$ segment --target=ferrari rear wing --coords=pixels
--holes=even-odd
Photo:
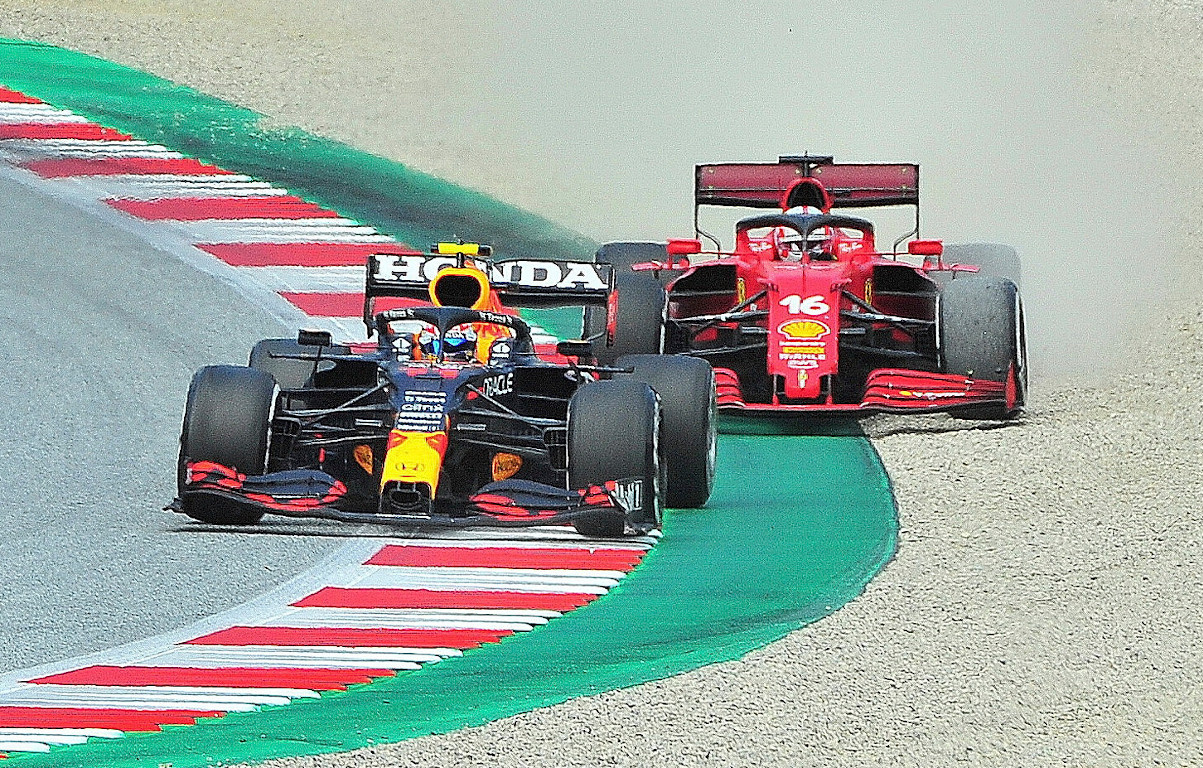
[[[915,234],[918,234],[919,164],[855,163],[835,163],[831,156],[780,156],[777,163],[725,163],[697,165],[695,171],[695,231],[698,223],[698,209],[703,205],[785,209],[801,203],[819,203],[818,197],[824,198],[818,208],[851,208],[910,205],[915,206]],[[801,179],[811,179],[818,183],[798,184]]]
[[[727,163],[696,166],[695,204],[772,208],[783,208],[783,196],[801,178],[811,178],[820,181],[830,197],[832,207],[867,207],[901,205],[919,205],[918,176],[920,167],[916,164],[853,163],[835,163],[830,156],[782,156],[777,163]]]
[[[445,268],[472,267],[484,273],[491,288],[506,306],[517,308],[540,308],[594,305],[605,306],[613,287],[613,266],[606,264],[587,262],[535,259],[510,259],[494,262],[484,258],[473,258],[460,254],[374,254],[368,257],[365,284],[365,322],[371,327],[372,308],[375,298],[394,297],[423,301],[430,301],[430,283]]]

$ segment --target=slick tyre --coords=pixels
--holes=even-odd
[[[1006,244],[984,243],[967,243],[945,245],[942,258],[945,264],[962,264],[979,266],[979,271],[975,275],[979,277],[996,277],[1010,279],[1017,287],[1021,286],[1022,271],[1020,258],[1015,248]],[[932,276],[943,285],[951,283],[951,274],[946,272],[932,272]],[[934,257],[929,257],[930,262],[934,262]]]
[[[949,282],[939,296],[937,327],[937,342],[942,372],[1007,383],[1009,377],[1014,376],[1015,403],[1011,408],[1001,405],[988,405],[958,409],[951,414],[961,418],[990,419],[1008,419],[1018,415],[1026,400],[1027,382],[1027,354],[1022,301],[1016,286],[1011,280],[997,277],[961,276]]]
[[[621,356],[635,354],[660,354],[663,350],[667,305],[667,295],[663,286],[648,273],[624,272],[618,271],[615,277],[616,301],[616,320],[613,346],[606,347],[607,317],[605,308],[590,307],[585,310],[584,338],[597,337],[593,344],[594,356],[600,365],[612,365]]]
[[[325,348],[300,344],[294,339],[264,339],[255,344],[250,354],[249,367],[271,374],[281,389],[299,389],[311,386],[314,372],[314,365],[312,361],[293,359],[276,355],[313,355],[322,349],[324,354],[339,355],[348,353],[348,347],[341,345],[333,345]]]
[[[618,359],[616,365],[623,368],[633,368],[633,373],[622,377],[645,383],[659,395],[662,411],[667,483],[664,505],[675,508],[702,507],[710,496],[714,483],[717,437],[716,385],[712,367],[705,360],[681,356],[649,355],[629,355]]]
[[[179,464],[179,488],[185,514],[202,522],[220,525],[248,525],[257,523],[263,513],[248,510],[232,502],[210,497],[185,498],[183,494],[187,461],[211,461],[233,468],[246,475],[261,475],[266,472],[272,421],[279,388],[270,374],[253,368],[237,366],[209,366],[199,370],[194,376],[189,390],[182,431]]]
[[[643,482],[638,506],[630,512],[630,519],[636,528],[650,529],[660,524],[664,471],[661,416],[658,398],[648,385],[634,380],[610,380],[587,384],[576,391],[568,403],[568,484],[570,488],[583,488],[613,480],[637,478]],[[574,521],[575,529],[585,537],[618,537],[625,532],[625,515],[615,510],[599,510]]]

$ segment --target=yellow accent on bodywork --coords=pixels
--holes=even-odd
[[[428,483],[432,499],[437,492],[439,477],[448,437],[446,432],[416,432],[393,430],[388,440],[389,447],[385,456],[381,484],[381,490],[390,482]]]
[[[438,242],[436,245],[436,252],[441,255],[467,255],[472,256],[479,255],[481,246],[477,243]]]

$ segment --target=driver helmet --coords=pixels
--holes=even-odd
[[[783,260],[798,261],[802,259],[804,253],[809,252],[812,256],[829,252],[830,237],[826,227],[820,227],[810,231],[806,236],[795,230],[787,230],[779,239],[779,251]]]
[[[470,326],[460,326],[448,330],[441,341],[436,333],[429,330],[422,331],[418,336],[418,342],[425,356],[438,357],[442,350],[444,360],[469,362],[474,359],[475,355],[477,336],[475,329]]]

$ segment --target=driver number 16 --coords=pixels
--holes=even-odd
[[[824,301],[823,295],[815,295],[804,298],[796,294],[792,294],[780,299],[779,305],[786,307],[788,312],[792,314],[804,314],[814,316],[825,314],[830,310],[830,306]]]

